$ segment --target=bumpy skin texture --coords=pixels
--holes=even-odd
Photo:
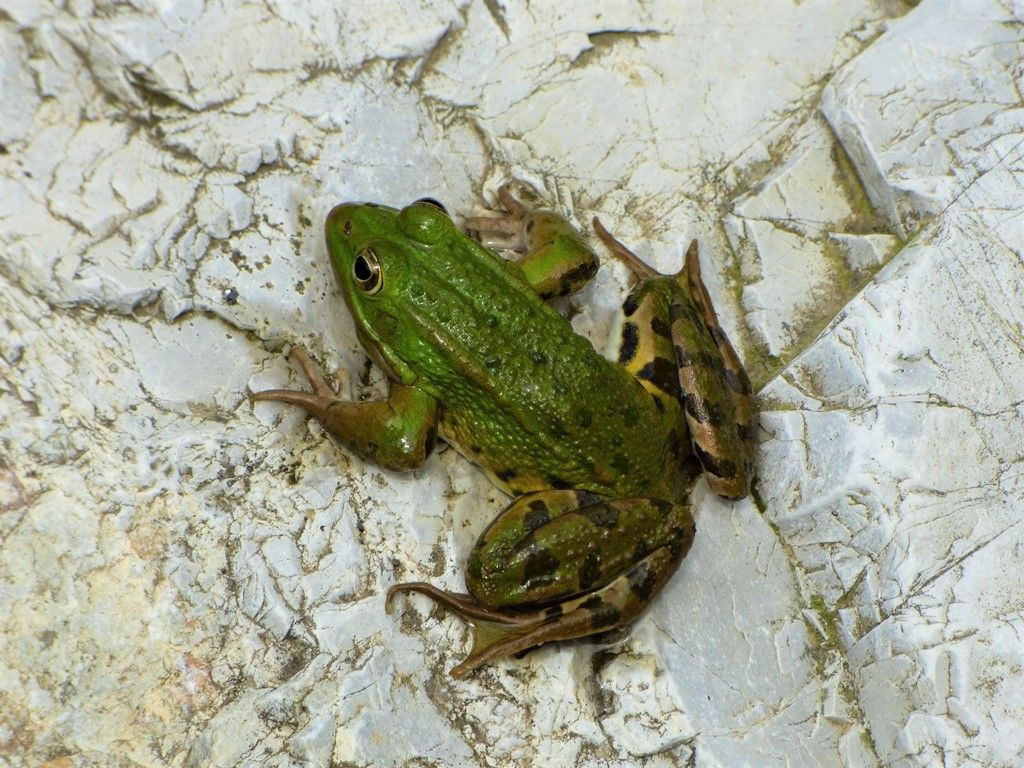
[[[302,406],[345,445],[365,458],[393,468],[413,467],[429,453],[438,432],[485,471],[495,484],[517,497],[485,530],[470,556],[465,577],[470,594],[451,593],[422,582],[396,585],[389,592],[415,591],[428,595],[475,625],[473,653],[451,673],[459,677],[489,660],[554,640],[570,639],[628,625],[652,600],[689,550],[695,531],[687,506],[677,500],[691,444],[714,490],[730,497],[744,496],[749,486],[754,410],[746,374],[719,326],[701,282],[694,244],[679,276],[657,275],[596,224],[610,250],[643,278],[626,300],[618,365],[602,358],[544,299],[578,290],[597,271],[598,261],[579,233],[551,211],[530,212],[503,188],[499,196],[507,212],[503,217],[469,219],[471,229],[514,235],[525,257],[510,263],[461,233],[435,201],[420,201],[400,211],[372,204],[344,204],[333,209],[326,223],[328,249],[360,340],[393,382],[386,402],[356,404],[338,399],[303,352],[295,354],[315,392],[278,390],[256,393],[254,399],[277,400]]]

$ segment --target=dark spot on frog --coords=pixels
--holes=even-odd
[[[682,447],[678,430],[674,428],[668,433],[667,440],[668,448],[672,455],[677,459],[679,458]]]
[[[581,510],[581,514],[589,520],[594,525],[605,528],[614,528],[618,523],[619,515],[619,511],[615,506],[608,504],[594,504],[586,507]]]
[[[577,416],[577,420],[580,426],[585,428],[591,426],[593,419],[591,411],[588,409],[583,408],[578,411]]]
[[[591,626],[594,628],[614,626],[621,619],[621,611],[616,607],[607,603],[599,596],[596,595],[580,605],[580,607],[591,612]]]
[[[517,476],[518,472],[512,468],[508,468],[496,471],[495,472],[495,476],[503,482],[507,482]],[[473,452],[479,453],[480,450],[478,446],[472,446],[476,450]]]
[[[657,575],[651,571],[650,565],[647,561],[642,561],[630,569],[626,575],[632,591],[643,603],[649,600],[657,583]]]
[[[572,292],[577,285],[581,285],[593,278],[599,267],[598,259],[591,258],[562,275],[560,279],[560,287],[559,296],[565,296]]]
[[[497,327],[498,323],[498,319],[494,316],[487,316],[485,323],[489,328],[493,328]]]
[[[654,333],[666,339],[671,339],[671,333],[670,328],[665,319],[660,316],[656,316],[651,319],[651,328]]]
[[[671,514],[675,506],[672,502],[661,499],[653,499],[649,502],[658,510],[661,515],[666,517]]]
[[[538,350],[531,351],[531,359],[535,364],[540,365],[545,364],[549,362],[548,356],[544,353]]]
[[[548,478],[548,482],[553,488],[563,490],[570,489],[573,485],[566,480],[556,475],[550,475]]]
[[[634,548],[632,558],[635,563],[645,558],[650,553],[651,549],[649,542],[642,540],[637,542]]]
[[[611,465],[616,471],[622,475],[627,475],[630,470],[630,463],[627,455],[620,452],[614,455],[611,461]]]
[[[495,357],[490,357],[485,359],[484,364],[488,369],[495,370],[501,367],[502,363],[502,359]]]
[[[555,579],[559,561],[550,551],[535,544],[535,549],[525,559],[523,565],[523,580],[525,590],[546,586],[552,583]]]
[[[525,231],[528,235],[532,231],[536,223],[535,219],[531,218],[527,222],[525,226]]]
[[[621,447],[624,443],[624,437],[619,434],[615,434],[610,438],[610,442],[613,447]]]
[[[531,532],[550,521],[550,514],[547,505],[541,499],[536,499],[528,503],[529,510],[523,518],[523,526],[526,531]]]
[[[577,503],[579,507],[583,507],[604,502],[605,498],[597,494],[584,490],[580,490],[575,492]]]
[[[694,529],[692,525],[688,527],[675,530],[668,544],[670,553],[673,561],[677,560],[685,555],[689,550],[692,545],[694,537]]]
[[[596,552],[590,552],[585,559],[579,571],[579,589],[582,591],[587,591],[597,583],[601,576],[601,570],[600,555]]]
[[[639,306],[639,297],[634,294],[630,294],[623,303],[622,308],[625,317],[630,317],[635,313]]]
[[[725,457],[715,457],[705,451],[696,441],[694,444],[694,450],[704,470],[717,477],[725,479],[729,479],[735,477],[737,473],[737,467],[734,461]]]
[[[558,416],[554,416],[551,421],[549,432],[551,436],[560,439],[566,437],[567,434],[563,420]]]
[[[631,322],[626,322],[623,327],[618,362],[622,365],[628,364],[634,357],[638,348],[639,340],[638,330],[636,324]]]
[[[474,443],[470,443],[468,447],[469,452],[475,455],[480,454],[481,450],[480,446]]]
[[[342,224],[342,228],[343,234],[347,235],[351,234],[352,228],[352,224],[351,220],[345,220]]]
[[[627,427],[635,426],[638,422],[640,417],[639,411],[635,405],[630,404],[622,409],[621,414]]]
[[[668,395],[678,397],[680,392],[677,365],[665,358],[658,356],[648,363],[638,372],[637,376],[650,382]]]

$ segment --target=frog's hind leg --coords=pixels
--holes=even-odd
[[[682,270],[675,275],[662,275],[645,264],[594,219],[594,226],[599,236],[614,254],[641,278],[623,306],[628,319],[623,330],[623,347],[620,362],[644,382],[646,370],[661,373],[662,390],[668,386],[668,370],[673,368],[694,451],[704,470],[713,491],[728,498],[741,498],[749,492],[756,422],[756,410],[750,382],[739,358],[721,327],[700,273],[697,240],[690,244]],[[638,344],[630,344],[638,326],[646,324],[646,320],[630,323],[631,312],[641,315],[648,310],[653,328],[655,323],[663,342],[649,344],[650,350],[637,350]],[[626,350],[634,351],[634,358],[623,360]],[[666,354],[664,340],[672,350]]]
[[[547,299],[570,294],[582,288],[597,272],[600,262],[581,234],[565,219],[550,211],[529,209],[513,195],[506,183],[498,190],[498,198],[506,212],[496,217],[470,217],[465,220],[465,227],[482,235],[497,234],[507,237],[499,246],[525,254],[517,263],[529,283],[541,298]]]
[[[678,567],[679,557],[671,546],[664,546],[657,549],[603,587],[590,594],[544,608],[523,612],[501,611],[484,608],[469,595],[447,592],[424,582],[418,582],[396,585],[389,591],[388,599],[400,592],[417,592],[425,595],[472,623],[474,628],[473,649],[466,659],[449,671],[452,676],[461,679],[484,664],[502,657],[522,652],[549,642],[576,639],[627,626],[643,611]]]
[[[540,491],[515,500],[482,534],[471,555],[466,578],[470,594],[450,593],[423,582],[394,585],[388,592],[388,602],[399,592],[420,592],[474,624],[474,646],[467,659],[451,671],[459,678],[487,661],[552,641],[583,637],[628,625],[657,594],[688,550],[694,537],[694,523],[685,505],[650,499],[609,499],[578,491]]]
[[[686,397],[686,414],[695,450],[715,493],[732,498],[741,498],[747,495],[751,480],[757,421],[756,405],[748,376],[739,358],[720,324],[701,276],[697,241],[693,240],[687,252],[684,267],[675,278],[679,282],[685,281],[687,292],[674,302],[670,310],[672,334],[679,367],[680,382]],[[701,365],[700,361],[716,354],[715,365]]]

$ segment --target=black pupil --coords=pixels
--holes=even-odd
[[[372,276],[372,272],[368,263],[364,256],[358,255],[354,263],[354,274],[357,280],[361,282],[367,282]]]

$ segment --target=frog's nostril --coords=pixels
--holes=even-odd
[[[346,203],[335,206],[327,216],[325,224],[328,231],[333,231],[347,237],[352,233],[354,226],[353,216],[354,210],[357,206],[350,203]]]

